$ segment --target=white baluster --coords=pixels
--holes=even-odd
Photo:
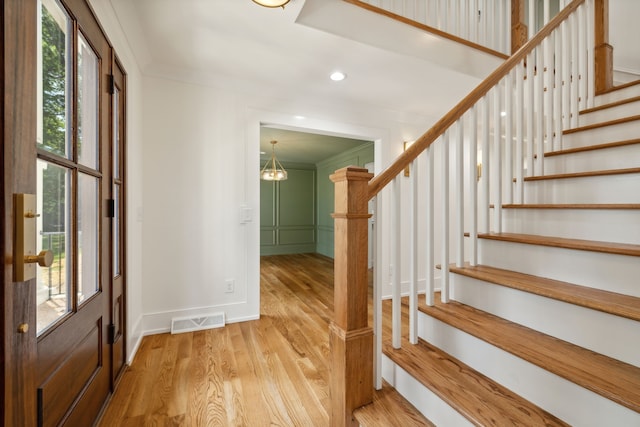
[[[544,85],[545,65],[543,59],[544,52],[542,46],[538,46],[535,50],[537,68],[536,85],[536,105],[537,109],[536,114],[536,129],[535,162],[533,163],[535,166],[535,174],[540,176],[544,174],[543,167],[544,143],[544,122],[543,122],[545,113],[544,108]]]
[[[529,40],[533,37],[537,31],[536,24],[536,1],[532,0],[527,1],[529,5],[528,12],[528,28]]]
[[[587,44],[587,68],[588,66],[587,75],[587,89],[588,93],[587,98],[587,108],[591,108],[594,107],[595,90],[595,57],[594,53],[595,47],[595,9],[594,0],[587,0],[586,4],[587,12],[587,38],[586,36]]]
[[[449,205],[449,156],[450,130],[446,130],[444,134],[442,142],[441,161],[442,175],[441,179],[442,185],[442,199],[441,203],[442,213],[442,253],[441,276],[441,300],[444,304],[449,302],[449,249],[450,245],[449,226],[449,216],[450,212]]]
[[[426,202],[426,221],[427,229],[425,257],[426,257],[425,269],[426,273],[426,304],[430,306],[434,305],[435,280],[434,275],[435,271],[434,232],[434,208],[435,204],[434,197],[434,142],[426,151],[426,175],[427,179],[426,184],[427,197]]]
[[[545,136],[546,146],[544,152],[553,150],[553,116],[554,118],[553,104],[554,82],[555,66],[553,62],[553,54],[554,38],[555,32],[550,35],[548,39],[544,41],[544,69],[546,70],[544,74],[544,86],[545,90],[544,95],[544,104]],[[541,171],[544,171],[544,155],[538,159],[541,164]]]
[[[562,98],[563,90],[562,81],[564,73],[562,55],[562,32],[559,28],[554,31],[554,60],[555,72],[554,77],[555,81],[553,93],[554,106],[553,107],[553,123],[554,128],[553,149],[555,151],[560,150],[562,146],[563,112],[562,107]]]
[[[392,274],[392,341],[393,348],[399,349],[401,346],[401,259],[401,182],[399,176],[393,180],[392,203],[392,210],[393,214],[392,225],[392,246],[391,250],[392,264],[393,269]]]
[[[501,162],[502,152],[501,148],[502,144],[501,119],[501,105],[500,101],[501,97],[502,83],[498,83],[493,89],[493,145],[494,159],[492,163],[494,189],[493,193],[494,201],[494,215],[493,219],[494,227],[494,232],[499,233],[502,231],[501,221],[502,219],[502,191]]]
[[[570,87],[571,91],[570,106],[571,104],[571,118],[570,122],[572,127],[577,127],[578,123],[578,112],[579,108],[578,104],[579,92],[578,94],[579,82],[579,60],[576,56],[580,56],[578,51],[579,47],[579,28],[576,13],[575,13],[570,16],[569,20],[571,29],[571,50],[572,54],[571,69],[571,74],[572,78]]]
[[[578,83],[579,91],[579,110],[586,109],[587,107],[587,99],[588,95],[587,90],[587,26],[586,22],[587,16],[585,6],[583,5],[578,8],[578,47],[579,69],[578,73],[579,79]]]
[[[516,89],[515,98],[516,106],[514,110],[516,123],[515,171],[516,175],[516,203],[524,203],[524,187],[523,182],[524,178],[523,167],[524,126],[524,111],[525,107],[524,102],[524,76],[525,72],[523,63],[519,63],[516,68]]]
[[[513,169],[513,154],[512,150],[513,144],[513,119],[514,115],[513,100],[514,93],[513,76],[514,72],[513,71],[505,77],[504,104],[504,109],[505,115],[504,119],[505,137],[505,166],[505,178],[501,181],[506,185],[505,202],[507,204],[513,203],[513,180],[514,176]]]
[[[546,25],[550,20],[550,0],[544,0],[543,11],[543,25]]]
[[[456,128],[455,151],[456,156],[455,160],[456,166],[455,170],[456,180],[456,265],[460,267],[464,266],[464,169],[464,160],[463,139],[464,135],[463,128],[464,124],[461,118],[456,123]]]
[[[491,231],[490,224],[490,165],[489,157],[490,145],[490,106],[488,96],[484,96],[479,102],[482,107],[482,136],[481,140],[482,154],[482,175],[481,179],[482,193],[482,198],[481,207],[483,216],[482,217],[482,233],[488,233]]]
[[[571,120],[571,54],[572,56],[571,47],[571,34],[569,20],[567,20],[561,25],[562,35],[562,50],[560,54],[561,55],[563,74],[562,101],[563,126],[563,130],[570,128]]]
[[[478,0],[470,0],[469,9],[469,29],[468,40],[475,41],[480,44],[481,42],[478,32]]]
[[[409,340],[411,344],[417,344],[418,340],[418,302],[417,298],[418,290],[418,263],[417,259],[418,253],[418,241],[417,237],[418,231],[418,187],[417,183],[418,175],[418,161],[414,160],[410,167],[410,196],[411,200],[410,219],[409,223],[411,228],[410,235],[410,253],[409,257],[410,263],[409,325]]]
[[[478,125],[477,114],[478,105],[476,103],[470,111],[469,128],[470,132],[469,141],[469,165],[470,169],[469,180],[469,206],[471,210],[470,221],[470,238],[469,261],[472,266],[477,265],[478,239],[477,237],[478,233],[478,185],[477,140],[477,129]]]
[[[525,101],[527,106],[526,111],[526,143],[525,166],[527,170],[526,176],[532,176],[534,173],[533,161],[534,145],[534,123],[535,115],[534,82],[535,55],[532,53],[527,54],[527,77],[525,86],[526,92],[526,97]]]
[[[374,222],[375,232],[373,233],[374,263],[373,305],[374,337],[374,377],[376,390],[382,388],[382,324],[383,320],[382,309],[382,285],[384,281],[382,267],[382,258],[383,246],[381,237],[382,235],[382,198],[379,194],[374,201],[375,205]]]

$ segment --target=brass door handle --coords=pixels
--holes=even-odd
[[[42,267],[49,267],[52,265],[54,256],[51,250],[43,250],[37,255],[24,255],[24,263],[36,263]]]
[[[32,194],[14,194],[15,224],[14,253],[13,261],[14,267],[14,282],[21,282],[36,278],[36,263],[43,267],[48,267],[52,265],[53,259],[53,253],[48,250],[41,251],[38,255],[34,255],[37,249],[37,219],[39,216],[36,212],[36,195]]]

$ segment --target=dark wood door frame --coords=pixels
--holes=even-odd
[[[27,172],[34,166],[36,131],[36,43],[37,31],[35,18],[37,2],[33,0],[3,0],[1,7],[1,83],[3,98],[1,120],[3,178],[2,195],[2,219],[3,279],[1,295],[3,312],[0,333],[2,337],[2,400],[4,411],[1,423],[6,426],[36,426],[35,366],[36,360],[36,313],[30,301],[35,301],[35,279],[25,282],[14,282],[12,261],[14,240],[13,193],[36,193],[35,174]],[[25,334],[18,331],[19,325],[30,325]],[[19,144],[18,141],[33,141],[33,144]],[[33,125],[24,126],[25,122]],[[33,51],[33,55],[25,54]]]

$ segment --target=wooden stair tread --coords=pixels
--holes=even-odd
[[[546,297],[637,321],[640,321],[640,298],[578,285],[560,281],[482,265],[457,267],[453,263],[450,267],[451,272],[473,278]]]
[[[556,209],[563,210],[561,209],[572,210],[572,209],[579,210],[640,210],[640,204],[506,204],[502,205],[502,209]]]
[[[568,249],[581,250],[631,256],[640,256],[640,245],[585,240],[525,234],[511,233],[489,233],[487,234],[478,234],[479,238],[520,243],[563,248]]]
[[[382,390],[374,390],[374,396],[373,403],[357,409],[354,412],[354,416],[361,426],[366,427],[387,427],[392,425],[407,426],[425,426],[430,427],[436,425],[431,422],[392,387],[383,380]]]
[[[546,152],[543,156],[548,157],[563,155],[572,154],[580,152],[592,151],[596,150],[613,148],[618,147],[629,145],[638,144],[640,143],[640,138],[635,138],[637,139],[632,139],[607,143],[586,146],[554,151]]]
[[[556,174],[535,176],[525,177],[524,180],[525,182],[532,181],[538,181],[556,179],[578,178],[585,177],[616,175],[640,173],[640,168],[636,168],[616,169],[604,170],[581,172],[560,174]]]
[[[422,300],[418,307],[420,311],[542,368],[634,411],[640,412],[640,368],[608,357],[522,326],[466,305],[454,301],[444,304],[437,299],[434,307],[426,306]]]
[[[606,121],[598,123],[587,125],[569,129],[563,130],[563,135],[566,135],[590,130],[614,125],[626,123],[634,121],[640,120],[640,115],[636,115],[613,120]]]
[[[417,345],[412,345],[403,339],[402,349],[393,349],[390,339],[383,342],[383,352],[417,380],[477,426],[533,425],[556,426],[567,426],[564,422],[483,375],[445,352],[420,339]],[[395,423],[391,425],[405,425]]]
[[[586,114],[611,108],[626,104],[635,102],[640,101],[640,96],[636,96],[638,97],[633,97],[605,104],[599,106],[586,109],[580,111],[579,114]]]

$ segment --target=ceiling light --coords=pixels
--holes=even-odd
[[[287,172],[282,165],[277,159],[275,155],[275,146],[278,142],[274,140],[269,142],[272,144],[272,153],[271,158],[265,164],[261,171],[260,176],[261,179],[267,181],[280,181],[287,180]]]
[[[256,3],[262,6],[270,8],[282,7],[284,10],[284,5],[285,5],[291,0],[252,0]]]
[[[338,71],[334,72],[330,75],[331,80],[336,81],[341,81],[345,79],[346,78],[346,74],[342,72]]]

